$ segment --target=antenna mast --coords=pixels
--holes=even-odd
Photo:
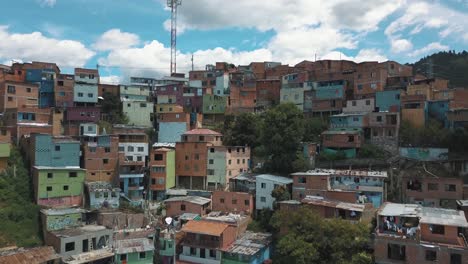
[[[177,7],[181,4],[182,0],[167,0],[167,6],[171,8],[171,58],[170,71],[171,75],[176,72],[176,54],[177,50],[176,48],[177,28]]]

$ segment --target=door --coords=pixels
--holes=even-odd
[[[201,248],[200,251],[200,258],[205,258],[205,251],[207,251],[203,248]]]
[[[89,243],[88,239],[86,239],[82,241],[82,252],[88,252],[89,248]]]

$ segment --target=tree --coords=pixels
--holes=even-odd
[[[273,190],[271,196],[276,199],[275,200],[276,202],[290,200],[291,198],[291,196],[289,192],[285,186],[279,186]]]
[[[122,111],[121,103],[119,97],[111,93],[107,92],[103,94],[104,101],[103,99],[101,102],[101,111],[107,115],[106,121],[110,122],[112,124],[127,124],[128,122],[128,118]]]
[[[366,248],[369,242],[370,232],[369,228],[365,225],[360,223],[352,224],[346,221],[338,219],[325,220],[308,207],[304,206],[295,211],[276,211],[271,220],[271,224],[275,230],[275,239],[277,239],[276,255],[274,257],[274,263],[297,263],[302,264],[315,263],[319,264],[338,263],[346,263],[367,264],[370,256],[366,254]]]
[[[319,142],[320,140],[320,136],[323,131],[327,130],[327,123],[322,120],[323,119],[317,118],[313,118],[309,119],[306,119],[304,123],[305,132],[304,133],[303,141],[306,142]]]
[[[242,113],[237,116],[230,116],[226,118],[224,127],[223,131],[224,137],[224,142],[226,145],[237,146],[244,146],[246,145],[254,148],[258,146],[260,142],[259,141],[260,135],[261,129],[260,131],[262,120],[258,115],[251,113]]]
[[[265,165],[267,171],[281,173],[289,173],[293,171],[293,163],[296,158],[296,153],[299,148],[301,142],[304,134],[304,125],[303,114],[293,103],[287,103],[285,104],[281,104],[270,109],[265,113],[262,132],[261,142],[266,152],[270,155]]]

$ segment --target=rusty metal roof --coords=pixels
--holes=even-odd
[[[271,234],[267,233],[255,233],[250,231],[246,231],[241,237],[231,244],[228,248],[222,251],[234,254],[249,255],[247,256],[253,255],[257,253],[262,249],[268,246],[271,242]]]
[[[46,247],[40,247],[29,249],[20,248],[18,249],[6,251],[4,252],[0,251],[0,263],[5,264],[33,264],[46,263],[47,261],[61,259],[56,253],[53,247],[48,246]]]
[[[144,238],[140,238],[138,239],[134,239],[120,240],[114,241],[114,250],[116,254],[121,254],[134,253],[141,252],[152,251],[155,249],[153,244],[150,239]]]
[[[192,220],[183,226],[182,231],[190,233],[201,234],[216,236],[220,236],[229,225],[224,223],[212,221],[208,221],[202,220],[198,221]]]

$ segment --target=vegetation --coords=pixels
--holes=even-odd
[[[314,211],[306,207],[303,207],[295,211],[276,211],[271,220],[271,224],[276,233],[277,244],[274,259],[274,263],[288,263],[306,264],[310,263],[325,264],[331,263],[354,264],[368,264],[372,263],[372,258],[366,251],[370,236],[369,227],[360,223],[354,224],[338,219],[330,219],[326,220],[317,215]]]
[[[413,64],[413,70],[415,74],[419,73],[431,77],[431,71],[433,77],[438,77],[448,79],[451,87],[468,87],[468,75],[465,73],[468,72],[468,52],[464,51],[457,53],[454,51],[443,51],[423,58],[417,62]]]
[[[106,121],[112,124],[127,124],[128,122],[128,117],[123,113],[121,105],[120,98],[112,93],[107,92],[103,94],[104,101],[103,99],[101,102],[101,107],[102,113],[106,113]]]
[[[21,247],[32,247],[42,244],[40,232],[40,228],[39,207],[33,203],[31,178],[20,154],[16,149],[13,148],[8,162],[8,169],[0,174],[0,248],[2,247],[15,245]]]
[[[386,152],[381,148],[375,145],[369,144],[364,144],[359,150],[358,154],[358,158],[367,158],[380,159],[384,159],[386,156]]]
[[[266,161],[262,172],[286,174],[295,171],[307,169],[308,164],[300,151],[301,142],[317,142],[322,131],[326,129],[327,125],[321,119],[308,119],[304,118],[303,114],[293,103],[286,103],[274,107],[262,114],[244,113],[234,116],[226,116],[224,124],[221,130],[224,135],[224,143],[227,145],[247,145],[252,147],[254,157],[261,158]]]

